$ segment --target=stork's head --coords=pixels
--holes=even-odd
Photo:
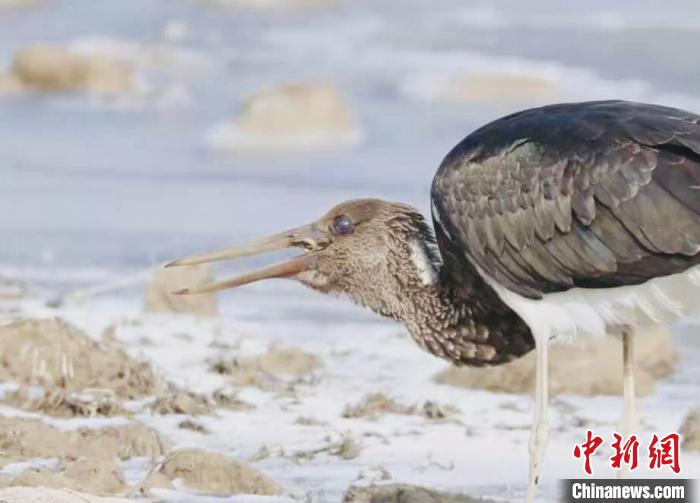
[[[419,212],[408,205],[375,199],[360,199],[341,203],[310,224],[257,240],[249,244],[191,257],[171,262],[168,266],[191,265],[239,258],[287,248],[300,248],[304,253],[289,260],[227,280],[180,291],[181,294],[212,292],[271,278],[286,278],[296,280],[323,293],[344,293],[357,303],[365,305],[386,316],[401,317],[402,299],[409,288],[427,288],[437,280],[438,255],[435,250],[432,232]]]

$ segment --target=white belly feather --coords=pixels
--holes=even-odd
[[[700,314],[700,265],[679,274],[656,278],[640,285],[593,289],[576,288],[560,293],[546,294],[542,300],[528,299],[502,286],[479,268],[481,275],[495,290],[504,302],[526,322],[538,339],[571,338],[578,335],[597,336],[616,331],[626,325],[636,327],[667,323]]]

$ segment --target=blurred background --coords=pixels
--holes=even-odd
[[[103,382],[108,372],[85,356],[85,380],[48,379],[27,371],[37,360],[0,361],[0,422],[32,412],[63,428],[105,425],[92,419],[139,421],[168,439],[172,448],[193,446],[244,459],[277,480],[256,492],[249,487],[196,486],[210,494],[243,492],[281,496],[262,501],[369,501],[347,489],[354,484],[405,482],[517,502],[524,491],[532,370],[527,362],[513,371],[453,374],[446,364],[420,351],[400,328],[346,303],[324,298],[287,282],[265,282],[224,294],[219,305],[212,296],[186,304],[167,296],[178,285],[210,279],[210,269],[171,279],[151,275],[166,260],[239,242],[309,222],[343,199],[374,196],[409,202],[429,214],[430,182],[444,155],[472,129],[513,111],[547,103],[615,98],[658,103],[700,113],[700,3],[696,0],[590,0],[586,2],[487,0],[0,0],[0,317],[12,325],[0,324],[0,355],[40,355],[62,370],[64,348],[91,347],[87,354],[103,354],[85,341],[96,340],[122,351],[98,361],[125,358],[127,369],[141,368],[130,359],[149,360],[168,385],[131,389]],[[611,432],[619,414],[619,344],[610,340],[591,352],[596,371],[577,348],[555,359],[553,390],[567,394],[553,401],[553,438],[542,501],[552,501],[557,477],[579,477],[582,469],[569,455],[585,426]],[[646,431],[676,431],[699,392],[697,325],[674,328],[683,350],[677,352],[664,331],[645,346],[649,364],[640,380]],[[91,492],[125,494],[162,468],[152,468],[166,448],[122,457],[116,466],[123,480],[114,487],[75,486]],[[72,468],[60,453],[38,450],[12,459],[65,476]],[[69,292],[98,285],[111,286],[79,303],[47,303]],[[158,500],[200,501],[184,488],[164,485]],[[97,386],[111,390],[109,406],[74,394]],[[698,476],[700,454],[686,455],[686,475]],[[0,458],[0,484],[19,470]],[[270,261],[265,257],[222,268],[237,268]],[[29,401],[56,392],[62,401]],[[59,458],[58,465],[35,463],[34,459]],[[700,410],[693,421],[697,451]],[[77,332],[66,329],[54,316],[70,322]]]
[[[26,268],[142,267],[187,252],[284,228],[312,219],[331,205],[350,197],[377,196],[406,201],[427,210],[430,180],[445,153],[471,130],[506,113],[544,103],[609,98],[649,101],[700,111],[700,67],[695,56],[700,45],[700,4],[693,0],[562,3],[554,0],[435,1],[247,0],[148,0],[109,2],[82,0],[0,0],[0,174],[0,265]]]

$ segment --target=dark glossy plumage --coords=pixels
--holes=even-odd
[[[433,214],[438,237],[450,241],[445,245],[463,252],[464,256],[504,286],[529,298],[541,298],[542,294],[567,290],[573,287],[601,288],[643,283],[651,278],[680,272],[700,262],[700,116],[672,108],[620,101],[607,101],[554,105],[520,112],[492,122],[469,135],[448,154],[434,178],[432,190]]]

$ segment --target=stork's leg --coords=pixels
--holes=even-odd
[[[548,406],[548,350],[549,342],[547,337],[536,338],[536,368],[535,391],[535,410],[534,423],[531,430],[529,444],[530,466],[526,502],[530,503],[534,502],[537,487],[542,469],[546,447],[549,439]]]
[[[634,346],[635,332],[632,327],[625,326],[622,333],[623,355],[623,385],[624,407],[622,416],[619,425],[619,429],[624,442],[628,439],[630,435],[638,432],[639,424],[639,414],[636,403],[634,372]],[[627,471],[627,467],[623,464],[617,475],[618,478],[624,478],[628,475]]]

